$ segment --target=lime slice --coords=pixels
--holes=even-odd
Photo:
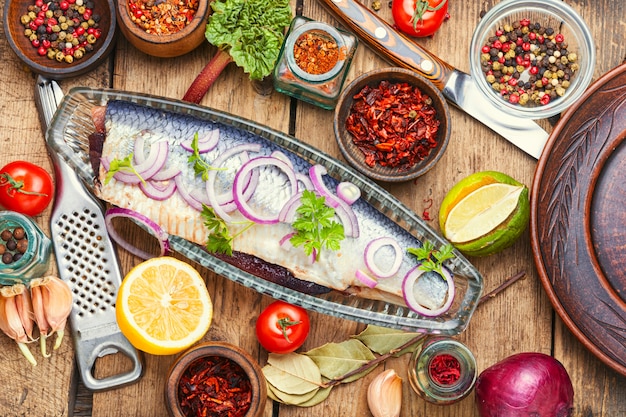
[[[446,237],[453,243],[467,242],[488,234],[508,219],[517,208],[521,193],[525,190],[524,186],[499,183],[493,183],[479,188],[467,195],[451,209],[445,223]]]

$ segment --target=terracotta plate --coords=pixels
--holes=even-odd
[[[626,257],[626,130],[626,65],[622,65],[606,74],[591,86],[580,101],[566,112],[551,134],[536,170],[531,198],[531,235],[535,262],[544,287],[555,309],[568,327],[583,344],[602,361],[621,374],[626,375],[626,269],[623,264]]]

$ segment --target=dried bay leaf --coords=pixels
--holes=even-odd
[[[318,387],[309,392],[301,394],[293,394],[287,393],[276,387],[270,383],[267,384],[268,392],[270,392],[272,397],[285,404],[294,405],[300,405],[312,399],[320,389]]]
[[[378,326],[368,325],[364,331],[352,337],[362,342],[370,349],[374,352],[383,355],[398,349],[411,340],[421,335],[420,333],[409,332],[405,332],[401,330],[387,328]],[[408,352],[414,350],[417,343],[410,348],[401,352],[398,352],[397,356]]]
[[[327,399],[333,386],[329,386],[331,387],[320,388],[313,397],[309,400],[300,404],[298,404],[298,406],[303,407],[309,407],[314,406],[322,402]]]
[[[376,358],[372,352],[360,341],[354,339],[350,339],[340,343],[328,343],[304,353],[316,363],[319,368],[321,373],[325,378],[334,379],[345,375],[359,368],[363,365]],[[350,382],[360,378],[370,372],[374,367],[344,380],[341,382]]]
[[[308,393],[320,387],[322,383],[320,370],[313,360],[306,356],[298,353],[280,354],[282,355],[270,353],[268,357],[268,364],[263,368],[263,372],[268,382],[275,387],[288,394],[297,395]]]

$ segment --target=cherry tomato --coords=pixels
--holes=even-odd
[[[440,27],[448,15],[448,0],[392,0],[392,14],[394,22],[397,28],[406,34],[416,37],[425,37],[433,35]]]
[[[39,166],[25,161],[14,161],[0,169],[0,205],[6,209],[31,216],[37,215],[44,211],[52,199],[54,190],[52,177],[46,170]]]
[[[256,323],[256,330],[257,338],[262,346],[270,352],[282,354],[293,352],[301,346],[307,338],[310,328],[310,323],[308,314],[306,310],[300,307],[281,301],[275,301],[267,307],[259,316]]]

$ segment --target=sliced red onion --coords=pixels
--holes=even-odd
[[[137,248],[122,238],[117,232],[113,226],[112,219],[116,217],[126,217],[139,224],[144,226],[151,234],[157,238],[160,248],[160,256],[166,255],[170,252],[168,234],[156,223],[147,217],[135,211],[129,209],[113,207],[107,210],[105,214],[105,224],[109,235],[118,245],[131,253],[145,260],[156,256]]]
[[[139,188],[143,191],[145,195],[154,200],[161,201],[165,200],[169,198],[175,193],[176,189],[176,185],[175,180],[161,181],[149,180],[139,184]]]
[[[345,236],[354,238],[358,238],[360,234],[360,230],[357,217],[353,210],[351,206],[341,200],[337,199],[338,204],[335,208],[335,212],[337,216],[340,220],[344,227],[344,232]]]
[[[176,190],[187,204],[191,207],[198,211],[202,211],[202,203],[193,197],[187,189],[180,175],[174,178],[176,186]]]
[[[299,191],[306,190],[314,190],[314,187],[312,182],[309,176],[305,174],[300,173],[296,172],[296,177],[298,181],[302,186],[298,186]]]
[[[355,275],[358,280],[365,285],[370,288],[375,288],[378,283],[375,279],[365,272],[360,269],[355,270]]]
[[[414,292],[414,287],[417,281],[426,271],[419,269],[419,265],[409,271],[405,276],[402,285],[402,289],[404,300],[408,307],[412,310],[424,316],[431,317],[439,316],[447,311],[452,304],[455,296],[455,287],[453,278],[450,273],[446,268],[442,268],[445,276],[442,278],[446,281],[448,289],[445,302],[440,307],[433,309],[424,306],[415,299]]]
[[[270,155],[270,156],[281,160],[288,164],[291,169],[294,169],[292,161],[289,158],[286,154],[279,150],[274,150]]]
[[[296,233],[294,232],[290,232],[292,233],[288,233],[280,239],[279,244],[280,247],[286,250],[290,250],[293,246],[290,241],[290,240]]]
[[[354,184],[350,182],[342,182],[337,185],[337,196],[345,202],[350,205],[351,205],[359,199],[361,195],[361,190]]]
[[[263,215],[256,212],[253,208],[248,205],[248,199],[245,198],[244,194],[246,183],[246,178],[250,175],[251,171],[257,168],[268,165],[272,165],[283,171],[287,176],[291,186],[291,194],[294,195],[297,193],[297,182],[294,171],[288,164],[281,160],[273,157],[265,156],[260,156],[252,159],[243,164],[236,174],[233,183],[233,188],[234,200],[239,211],[248,219],[260,224],[271,224],[279,222],[278,213],[271,215]]]
[[[180,168],[174,166],[167,168],[164,167],[150,178],[152,180],[159,181],[163,181],[168,180],[173,178],[181,172]],[[140,135],[135,139],[134,148],[134,152],[133,159],[136,164],[140,164],[145,163],[146,157],[144,151],[144,138]]]
[[[202,138],[198,138],[197,144],[198,154],[207,153],[213,150],[217,145],[219,141],[219,129],[216,128],[206,134]],[[192,148],[193,139],[181,142],[181,146],[186,150],[192,152],[194,151],[193,146]]]
[[[119,171],[114,174],[114,179],[130,184],[136,184],[150,179],[164,167],[168,154],[168,143],[164,141],[157,141],[151,145],[150,152],[149,154],[143,162],[134,166],[134,168],[137,173],[124,171]]]
[[[396,240],[390,237],[380,237],[369,242],[366,247],[364,253],[364,257],[365,263],[371,273],[376,277],[380,279],[388,278],[394,275],[399,271],[403,258],[402,249]],[[394,250],[394,256],[392,266],[386,271],[381,270],[375,261],[375,256],[378,251],[385,246],[389,246]]]
[[[218,197],[215,191],[215,183],[217,176],[217,169],[209,171],[208,179],[206,183],[207,194],[216,215],[226,222],[230,222],[232,218],[225,209],[223,209],[218,199]],[[261,149],[261,145],[257,143],[246,143],[229,148],[219,155],[213,162],[213,166],[220,169],[227,160],[236,155],[245,152],[259,152]],[[232,192],[232,186],[229,192]]]
[[[327,170],[324,166],[317,164],[311,166],[309,170],[309,175],[315,190],[321,195],[325,197],[327,205],[336,208],[339,204],[339,198],[328,189],[325,185],[322,177],[327,174]]]
[[[298,208],[301,204],[301,198],[303,193],[304,192],[300,191],[295,194],[285,203],[278,216],[278,221],[291,224],[295,220],[296,212]]]

